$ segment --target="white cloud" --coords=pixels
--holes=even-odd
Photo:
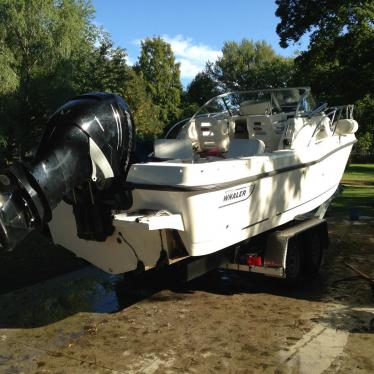
[[[176,58],[177,62],[181,63],[180,64],[181,74],[181,79],[187,79],[194,78],[199,72],[203,70],[205,64],[198,64],[188,59],[184,58]]]
[[[163,40],[170,44],[176,59],[176,61],[180,63],[181,75],[182,82],[187,82],[194,78],[196,75],[204,69],[206,62],[215,62],[218,58],[222,56],[222,52],[219,50],[215,50],[209,46],[201,43],[195,43],[192,38],[185,37],[179,34],[175,36],[163,35],[161,36]],[[140,48],[141,43],[141,39],[136,39],[130,43]]]
[[[127,64],[127,65],[132,66],[135,64],[135,60],[131,57],[128,55],[127,56],[126,60]]]
[[[170,44],[175,55],[177,62],[180,62],[181,66],[181,76],[182,80],[194,78],[196,74],[204,69],[206,62],[214,62],[223,55],[221,51],[212,49],[211,47],[201,43],[195,43],[191,38],[187,38],[180,34],[173,37],[166,35],[161,36],[163,39]]]

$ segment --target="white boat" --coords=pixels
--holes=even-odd
[[[131,203],[124,208],[112,206],[109,224],[113,226],[111,234],[97,240],[85,235],[85,221],[89,220],[90,210],[74,209],[77,189],[73,189],[73,198],[60,202],[53,211],[49,227],[54,242],[63,246],[107,272],[115,274],[128,272],[139,268],[150,269],[166,261],[170,263],[189,257],[209,255],[283,225],[299,216],[316,209],[329,199],[337,189],[353,145],[356,141],[357,122],[352,118],[352,106],[328,108],[326,103],[316,106],[308,87],[298,87],[226,93],[209,100],[192,118],[180,122],[171,128],[164,139],[155,140],[153,155],[144,162],[130,164],[124,188],[131,193]],[[90,142],[90,155],[100,161],[92,162],[93,170],[100,169],[102,175],[112,176],[106,161]],[[92,182],[100,174],[92,172]],[[93,199],[91,188],[85,192]]]
[[[354,134],[357,129],[355,120],[338,118],[346,108],[339,108],[328,111],[325,105],[311,111],[313,104],[308,87],[288,89],[264,90],[225,94],[217,97],[207,103],[186,123],[172,128],[165,139],[155,141],[155,160],[131,165],[127,179],[133,190],[133,205],[129,211],[117,212],[114,217],[115,232],[104,242],[93,242],[80,239],[75,235],[75,222],[71,206],[63,203],[55,210],[50,229],[55,243],[60,244],[105,270],[115,273],[121,273],[136,269],[138,258],[148,268],[156,265],[163,247],[171,240],[182,242],[188,255],[200,256],[212,253],[290,221],[297,216],[317,208],[334,194],[342,177],[352,146],[356,140]],[[169,139],[174,133],[176,139]],[[174,236],[167,234],[174,230]]]

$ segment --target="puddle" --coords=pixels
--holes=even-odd
[[[0,295],[0,328],[30,328],[48,325],[81,312],[96,313],[114,313],[152,295],[165,288],[173,288],[176,295],[198,291],[203,291],[225,295],[245,293],[256,293],[261,290],[275,293],[279,286],[271,282],[264,282],[263,278],[253,277],[249,275],[225,270],[217,270],[184,285],[174,285],[163,273],[150,271],[137,277],[127,277],[110,275],[92,266],[34,285],[5,294]]]
[[[92,266],[87,266],[86,268],[54,278],[44,282],[0,295],[0,328],[30,328],[44,326],[61,320],[70,316],[81,312],[94,313],[114,313],[150,296],[164,288],[170,283],[162,272],[149,271],[139,276],[110,275]]]
[[[11,292],[6,294],[0,295],[0,328],[19,327],[37,327],[55,322],[75,313],[82,312],[111,313],[118,310],[121,306],[116,295],[116,285],[122,278],[118,276],[109,275],[93,267],[89,267],[28,287]]]
[[[327,314],[321,318],[314,319],[318,324],[327,328],[331,328],[337,331],[342,331],[353,334],[356,333],[365,333],[370,334],[374,333],[374,308],[346,307],[341,307],[331,311]]]

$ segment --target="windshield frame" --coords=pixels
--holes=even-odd
[[[221,115],[226,112],[229,116],[233,116],[232,110],[229,107],[225,99],[228,96],[252,94],[258,92],[266,93],[279,92],[284,92],[294,90],[305,90],[300,96],[297,105],[293,114],[294,117],[298,117],[307,116],[314,108],[312,108],[308,111],[302,111],[301,108],[304,99],[308,97],[313,101],[315,100],[311,94],[311,88],[308,86],[296,86],[298,87],[272,88],[262,89],[246,90],[232,91],[220,94],[210,99],[200,106],[196,112],[190,117],[185,118],[172,125],[165,135],[164,134],[165,138],[169,138],[171,134],[181,128],[192,123],[194,119],[203,117],[208,118]],[[210,103],[222,99],[223,105],[224,110],[213,112],[203,113],[204,109],[205,108],[209,107]]]
[[[225,100],[224,101],[225,97],[237,95],[243,95],[257,93],[264,93],[281,92],[285,92],[293,90],[304,90],[304,93],[301,94],[297,104],[295,112],[295,116],[299,115],[301,111],[300,108],[303,100],[310,96],[311,92],[311,88],[307,86],[301,86],[299,87],[278,88],[260,89],[250,90],[232,91],[218,95],[210,99],[201,106],[198,109],[190,119],[191,121],[195,118],[199,116],[206,115],[208,118],[212,115],[227,112],[232,117],[232,113]],[[202,113],[203,110],[209,106],[212,102],[220,100],[218,99],[222,99],[225,109],[227,110],[213,113]]]

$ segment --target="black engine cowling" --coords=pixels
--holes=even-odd
[[[103,93],[95,93],[76,97],[61,107],[51,116],[35,157],[30,166],[17,162],[0,174],[0,246],[4,249],[11,249],[31,231],[41,227],[51,219],[53,210],[62,199],[73,205],[77,226],[77,233],[80,238],[91,240],[105,240],[112,232],[111,209],[125,209],[131,206],[131,192],[125,190],[124,184],[135,148],[135,128],[126,102],[119,96]]]

